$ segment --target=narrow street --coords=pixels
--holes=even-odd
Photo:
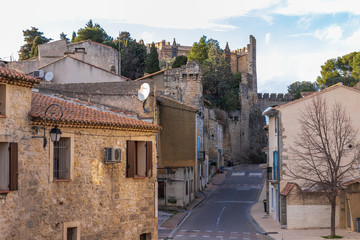
[[[261,191],[263,180],[263,170],[257,165],[241,165],[232,168],[227,174],[225,180],[213,194],[199,206],[195,208],[182,224],[179,227],[174,235],[173,239],[181,240],[190,239],[239,239],[243,240],[262,239],[268,239],[260,231],[252,219],[249,212],[252,205],[256,202]]]

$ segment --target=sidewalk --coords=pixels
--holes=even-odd
[[[251,214],[253,218],[264,231],[268,233],[271,238],[277,240],[325,240],[320,236],[328,236],[330,233],[330,229],[315,229],[293,230],[282,229],[279,223],[272,219],[269,215],[264,212],[264,208],[262,200],[266,198],[266,194],[265,183],[264,187],[259,198],[259,202],[253,205],[251,210]],[[356,240],[360,239],[360,233],[355,232],[344,229],[336,229],[336,235],[344,237],[340,239],[352,240]]]
[[[158,231],[158,240],[166,240],[172,233],[181,222],[186,218],[189,213],[206,199],[209,195],[213,193],[224,180],[228,172],[225,168],[224,173],[215,175],[205,189],[201,192],[199,192],[199,196],[195,198],[192,202],[183,209],[178,212],[163,211],[159,210],[159,219],[160,217],[164,218],[159,222]],[[163,219],[169,217],[167,220]]]

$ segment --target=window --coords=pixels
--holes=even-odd
[[[70,138],[61,138],[59,142],[54,142],[53,169],[53,178],[57,180],[62,179],[70,179],[70,162],[71,164],[70,156],[71,158],[70,151],[71,151],[70,146]]]
[[[72,221],[74,222],[65,222],[64,224],[64,228],[63,239],[66,240],[80,240],[80,222],[76,221]]]
[[[4,84],[0,84],[0,116],[6,116],[6,85]]]
[[[131,140],[127,141],[127,166],[126,177],[151,177],[152,175],[152,142],[150,141],[129,141]]]
[[[67,228],[67,240],[76,240],[77,232],[77,227],[69,227],[71,228]]]
[[[189,195],[189,181],[186,181],[185,184],[185,189],[186,187],[185,194],[188,195]]]
[[[140,235],[140,240],[151,240],[151,233],[145,233],[143,234]]]
[[[18,188],[18,144],[14,143],[0,142],[0,192],[3,191],[10,191],[17,190]]]
[[[65,135],[60,138],[59,142],[55,142],[51,144],[50,152],[51,166],[51,175],[50,179],[54,181],[70,181],[73,177],[72,168],[73,170],[73,137],[68,134],[62,134]]]
[[[158,184],[158,198],[160,199],[164,199],[165,197],[165,193],[166,185],[165,181],[159,181]]]

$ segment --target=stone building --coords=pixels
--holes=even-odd
[[[44,44],[39,45],[39,53],[38,57],[33,58],[23,61],[14,61],[6,63],[6,68],[12,69],[27,74],[31,73],[35,70],[37,70],[66,56],[70,56],[83,62],[85,62],[103,70],[111,72],[117,75],[121,75],[120,56],[119,51],[109,46],[89,40],[73,43],[69,43],[65,40],[57,40],[59,41],[54,41]]]
[[[190,51],[192,47],[190,46],[182,46],[179,44],[177,44],[175,39],[174,37],[173,43],[167,42],[164,39],[163,41],[154,43],[157,49],[159,57],[159,61],[166,59],[172,58],[183,55],[183,56],[187,56],[188,52]],[[151,45],[151,43],[147,43],[149,44],[146,44],[147,51],[149,54]]]
[[[0,84],[2,113],[0,119],[0,180],[1,212],[0,231],[5,239],[151,239],[157,239],[156,158],[155,134],[160,129],[157,125],[121,116],[111,111],[101,110],[92,105],[34,93],[31,89],[39,80],[11,70],[0,68]],[[63,115],[59,122],[53,121],[60,116],[55,106],[49,109],[46,122],[48,130],[56,125],[61,129],[62,133],[59,143],[49,142],[44,149],[42,138],[45,108],[55,103],[62,107]],[[46,138],[50,138],[46,130]]]

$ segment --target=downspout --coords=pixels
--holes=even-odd
[[[281,220],[280,219],[280,129],[279,131],[280,124],[280,119],[278,115],[276,114],[274,114],[274,116],[277,120],[277,154],[278,162],[277,167],[277,171],[278,189],[278,218],[279,224]]]

